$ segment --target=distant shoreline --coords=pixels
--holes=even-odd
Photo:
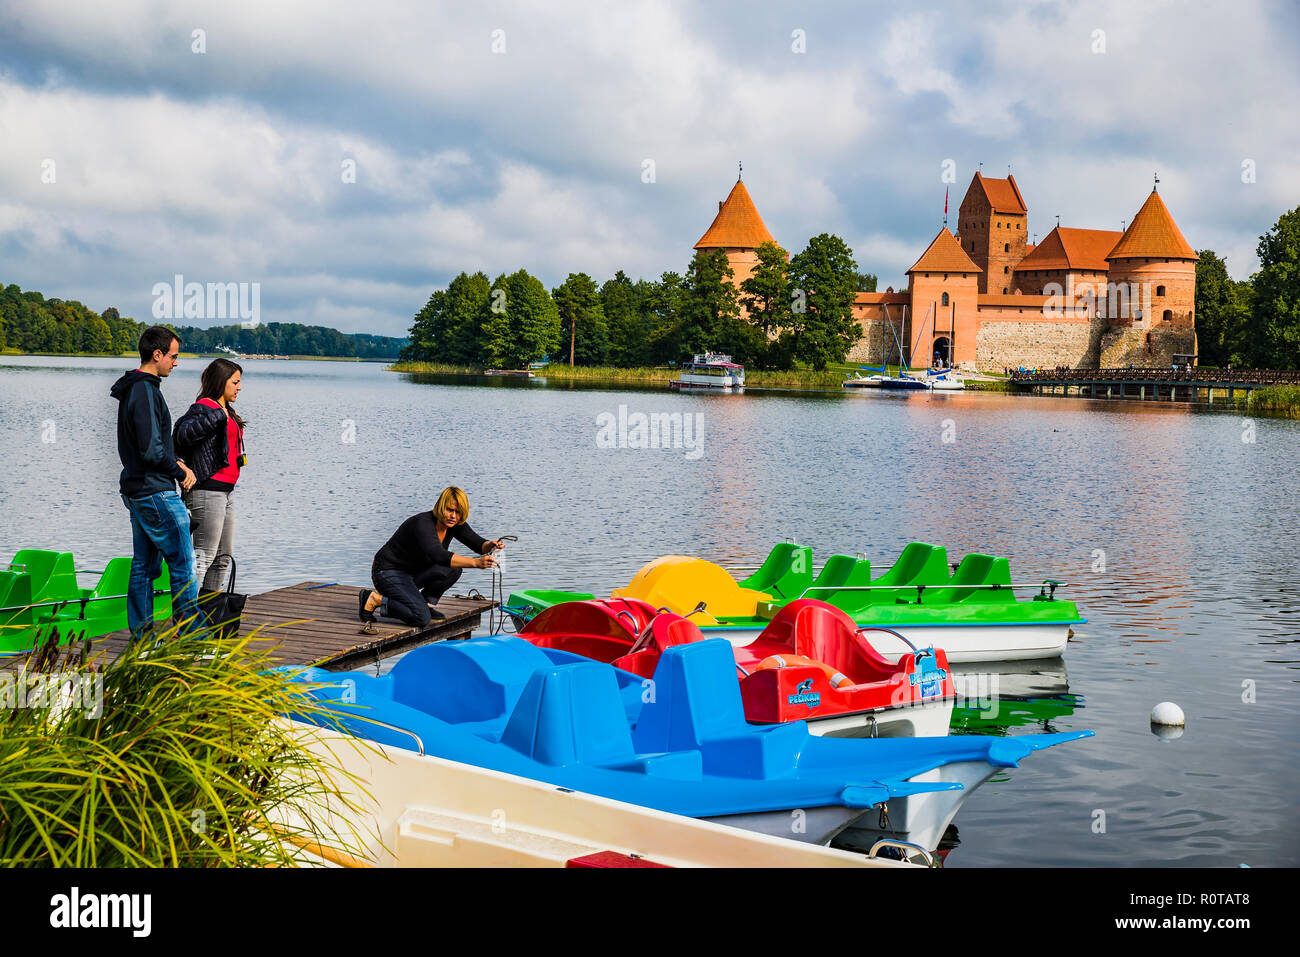
[[[380,358],[367,358],[348,356],[322,356],[300,355],[276,356],[233,356],[228,353],[217,352],[209,353],[197,353],[181,352],[181,357],[187,359],[203,359],[226,358],[236,361],[246,361],[251,359],[286,360],[367,362],[391,364],[396,361],[394,357]],[[111,353],[106,352],[28,352],[6,348],[0,351],[0,358],[8,356],[42,356],[58,358],[115,358],[138,359],[136,352]]]

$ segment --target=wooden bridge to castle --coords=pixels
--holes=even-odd
[[[1300,371],[1274,370],[1228,370],[1194,367],[1190,369],[1181,368],[1061,369],[1011,372],[1009,380],[1013,391],[1049,395],[1076,395],[1080,397],[1198,402],[1233,401],[1237,393],[1278,385],[1300,385]]]

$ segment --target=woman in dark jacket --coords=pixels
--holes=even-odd
[[[441,493],[432,510],[412,516],[405,521],[376,555],[372,564],[372,580],[376,590],[361,589],[359,595],[359,616],[363,622],[373,622],[378,614],[423,628],[434,618],[446,617],[430,607],[459,579],[463,567],[492,568],[498,563],[492,553],[503,547],[503,540],[484,540],[465,523],[470,510],[466,494],[460,488],[448,487]],[[453,538],[480,554],[479,558],[468,558],[451,552],[447,546]]]
[[[229,561],[225,556],[232,555],[235,519],[231,496],[245,461],[243,442],[244,421],[235,410],[234,402],[242,387],[242,367],[229,360],[220,357],[204,368],[197,400],[175,425],[173,444],[178,453],[194,471],[197,482],[183,497],[190,514],[197,579],[203,592],[220,590],[225,584]]]

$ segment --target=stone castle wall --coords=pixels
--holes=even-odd
[[[1140,329],[1116,329],[1105,332],[1101,337],[1099,364],[1101,368],[1124,368],[1131,365],[1140,368],[1163,368],[1171,365],[1175,354],[1194,354],[1196,350],[1196,338],[1193,330],[1185,328],[1157,328],[1147,331]]]
[[[878,366],[887,362],[895,363],[899,361],[897,344],[888,322],[883,318],[862,318],[859,323],[863,331],[863,336],[851,349],[846,358],[847,362]],[[893,328],[900,338],[906,338],[910,333],[910,317],[901,330],[899,320],[894,320]]]
[[[977,336],[975,369],[1000,372],[1005,368],[1054,368],[1061,365],[1071,368],[1096,368],[1106,325],[1104,320],[1093,319],[1088,322],[1072,321],[1055,322],[1039,320],[1028,321],[998,320],[982,322]]]

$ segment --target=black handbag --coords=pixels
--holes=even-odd
[[[212,629],[214,637],[219,640],[232,640],[238,637],[243,612],[248,595],[235,593],[236,565],[233,556],[223,552],[230,560],[230,571],[226,590],[209,593],[200,597],[199,604],[207,625]],[[214,562],[223,556],[219,555],[214,557]]]

